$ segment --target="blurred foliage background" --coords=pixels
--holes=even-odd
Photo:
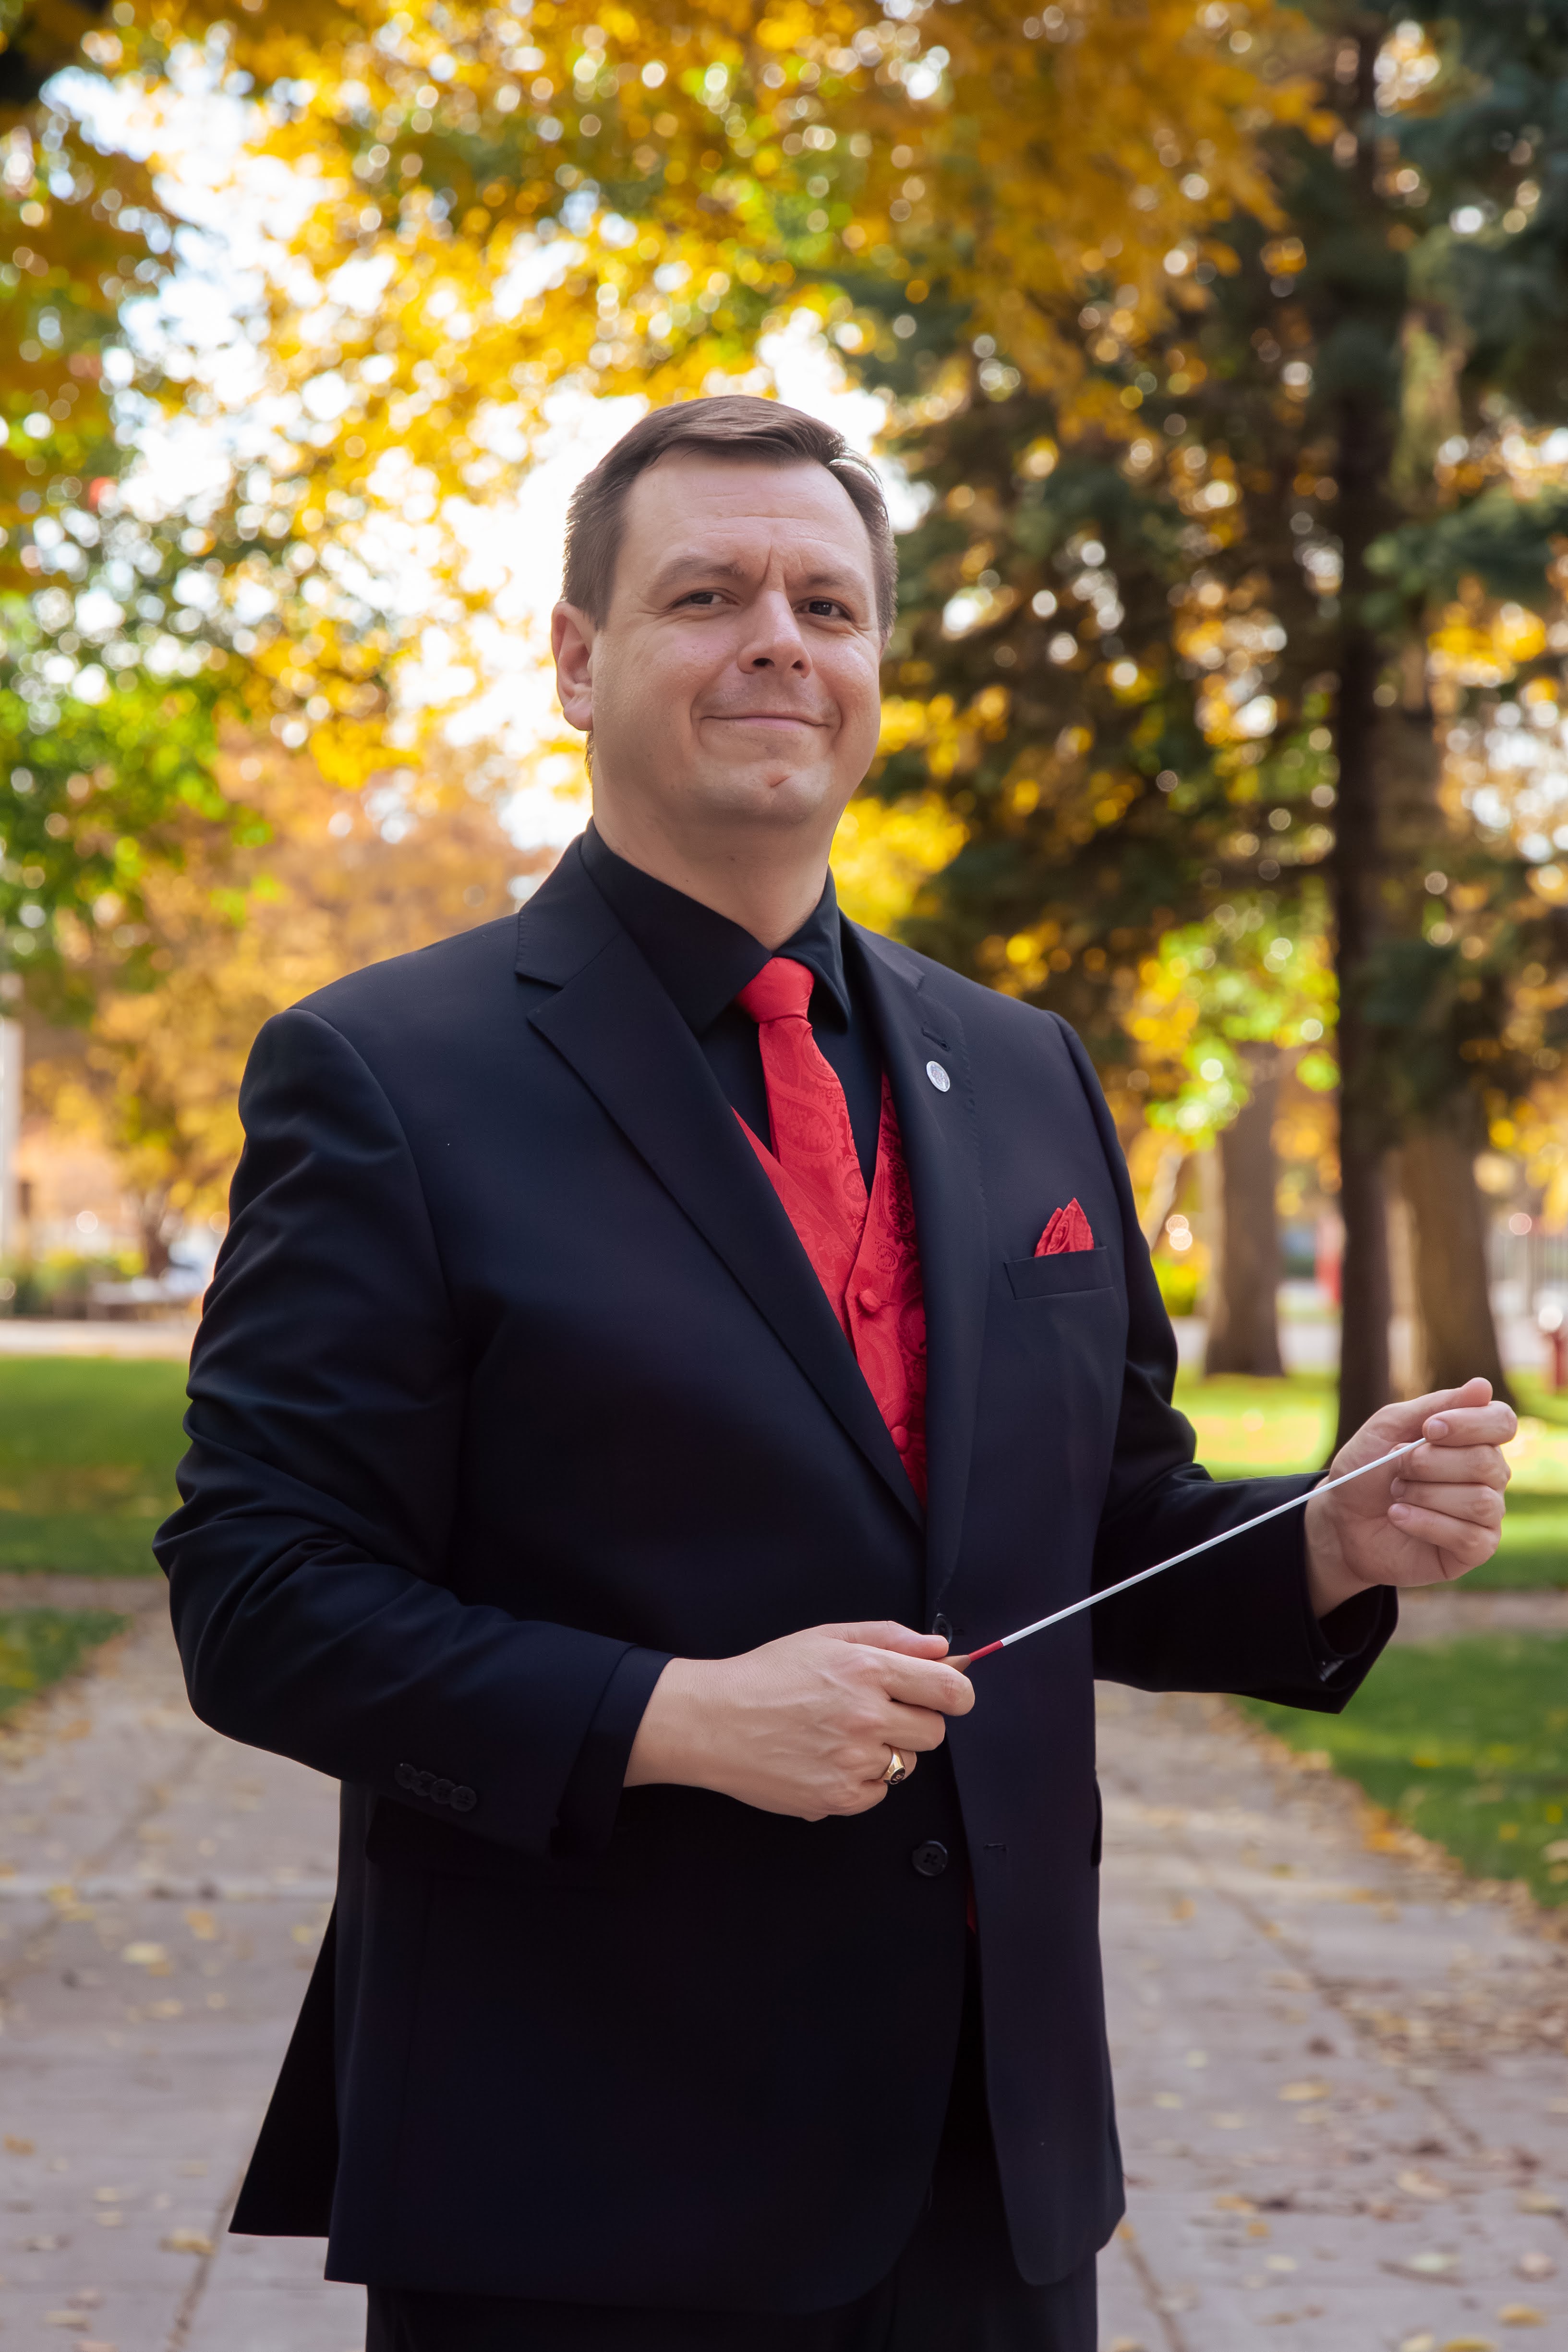
[[[1568,0],[1452,0],[1442,9],[1347,0],[0,0],[0,1011],[27,1013],[33,1103],[115,1154],[153,1275],[183,1223],[222,1212],[239,1066],[258,1021],[336,971],[505,910],[547,867],[580,794],[580,762],[545,716],[522,740],[486,717],[507,611],[507,518],[567,412],[773,385],[778,352],[805,338],[882,408],[880,447],[909,520],[879,762],[845,821],[837,867],[850,908],[989,985],[1062,1011],[1088,1039],[1113,1104],[1172,1305],[1205,1303],[1212,1370],[1277,1374],[1281,1216],[1343,1299],[1342,1424],[1406,1388],[1486,1370],[1507,1390],[1488,1276],[1499,1214],[1550,1237],[1568,1221],[1563,1059],[1568,975]]]
[[[583,763],[552,705],[539,628],[566,484],[649,404],[737,387],[821,402],[875,450],[904,537],[879,759],[841,827],[834,868],[851,913],[1079,1026],[1104,1081],[1188,1364],[1177,1393],[1217,1473],[1308,1466],[1379,1402],[1481,1370],[1526,1410],[1501,1551],[1475,1579],[1539,1630],[1391,1653],[1343,1718],[1267,1717],[1477,1870],[1568,1901],[1561,1625],[1568,1564],[1568,1396],[1529,1368],[1534,1315],[1568,1317],[1568,0],[0,0],[0,1130],[13,1039],[26,1032],[28,1118],[78,1186],[0,1268],[0,1314],[83,1314],[196,1295],[239,1141],[234,1096],[259,1023],[339,972],[507,912],[582,821]],[[0,1572],[142,1575],[178,1451],[183,1363],[0,1358]],[[70,1608],[0,1615],[0,1711],[68,1670],[121,1620]]]

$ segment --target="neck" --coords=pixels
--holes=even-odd
[[[793,936],[818,906],[828,877],[828,849],[816,840],[767,843],[761,849],[754,839],[689,843],[673,840],[658,827],[639,822],[636,813],[619,808],[606,809],[596,793],[593,822],[604,844],[625,861],[740,926],[766,948],[774,950]]]

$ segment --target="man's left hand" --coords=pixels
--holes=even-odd
[[[1427,1586],[1458,1578],[1491,1557],[1499,1545],[1509,1468],[1499,1449],[1517,1433],[1517,1418],[1509,1405],[1492,1402],[1490,1382],[1479,1377],[1458,1388],[1388,1406],[1372,1416],[1335,1456],[1329,1475],[1337,1477],[1416,1437],[1422,1443],[1398,1461],[1334,1491],[1312,1495],[1305,1511],[1309,1582],[1313,1611],[1320,1618],[1372,1586]]]

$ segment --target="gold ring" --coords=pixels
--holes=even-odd
[[[908,1775],[908,1768],[899,1751],[892,1748],[889,1752],[889,1763],[883,1776],[884,1781],[889,1787],[899,1785]]]

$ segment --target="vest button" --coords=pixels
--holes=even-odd
[[[933,1059],[925,1064],[925,1073],[931,1085],[939,1092],[945,1094],[951,1088],[950,1076],[944,1066]]]
[[[878,1312],[883,1303],[880,1295],[873,1289],[866,1287],[860,1290],[857,1294],[857,1303],[865,1314],[873,1315]]]
[[[914,1868],[922,1876],[932,1878],[941,1874],[947,1867],[948,1856],[946,1847],[937,1841],[927,1841],[914,1848],[911,1858]]]
[[[894,1445],[901,1453],[907,1449],[910,1442],[908,1430],[904,1425],[898,1424],[892,1427],[890,1433]]]
[[[931,1630],[934,1635],[950,1642],[953,1634],[953,1629],[950,1622],[945,1614],[939,1612],[933,1620]]]

